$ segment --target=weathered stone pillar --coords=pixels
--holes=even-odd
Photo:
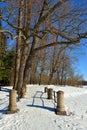
[[[45,94],[48,90],[48,88],[46,86],[44,89]]]
[[[12,89],[9,93],[9,108],[7,112],[7,114],[11,114],[15,113],[20,109],[17,108],[16,99],[17,95],[17,91],[13,89],[13,91]]]
[[[62,91],[58,91],[57,94],[57,103],[56,114],[59,115],[66,115],[66,113],[64,103],[64,92]]]
[[[48,99],[53,99],[53,89],[49,88],[47,92],[48,96]]]

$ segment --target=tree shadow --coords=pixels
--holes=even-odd
[[[1,91],[4,92],[8,92],[12,89],[9,88],[6,88],[2,87]]]
[[[32,104],[33,106],[35,102],[35,98],[36,100],[37,98],[42,100],[43,106],[44,104],[44,103],[42,99],[43,92],[41,91],[36,91],[36,92],[32,98],[33,98]],[[37,94],[40,94],[38,97]]]
[[[28,107],[32,107],[44,109],[48,110],[52,112],[55,112],[55,108],[45,106],[33,105],[27,105]]]
[[[40,99],[40,97],[39,96],[35,97],[34,96],[31,98]],[[46,97],[42,97],[44,99],[48,99]]]
[[[0,106],[6,103],[7,101],[8,103],[8,97],[4,97],[0,99]],[[7,95],[6,94],[6,96],[7,96]]]
[[[40,91],[36,91],[36,92],[32,98],[33,98],[33,100],[31,106],[30,104],[26,106],[31,107],[32,107],[44,109],[54,112],[55,112],[55,106],[53,107],[49,107],[44,105],[44,99],[48,99],[44,97],[43,96],[44,92]],[[38,99],[40,99],[42,105],[35,105],[35,101]]]
[[[6,107],[0,110],[1,115],[2,114],[6,114],[8,109],[8,107]]]

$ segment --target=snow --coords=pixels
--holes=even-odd
[[[0,130],[87,130],[87,91],[87,87],[82,88],[68,87],[69,86],[63,87],[51,85],[50,86],[44,85],[27,85],[27,93],[25,98],[20,100],[21,101],[17,102],[17,107],[21,110],[14,114],[6,114],[7,110],[8,110],[9,100],[9,90],[12,88],[10,87],[6,87],[2,88],[2,91],[0,91]],[[47,99],[47,93],[44,93],[44,87],[53,88],[53,90],[57,91],[61,90],[64,91],[65,103],[65,108],[67,112],[67,116],[60,116],[55,114],[56,103],[55,103],[53,99],[51,100]]]

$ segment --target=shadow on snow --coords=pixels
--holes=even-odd
[[[44,106],[34,105],[28,105],[26,106],[32,107],[44,109],[54,112],[55,112],[55,108],[48,107]]]

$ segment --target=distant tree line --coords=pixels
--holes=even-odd
[[[87,85],[87,81],[83,80],[82,83],[82,85]]]

